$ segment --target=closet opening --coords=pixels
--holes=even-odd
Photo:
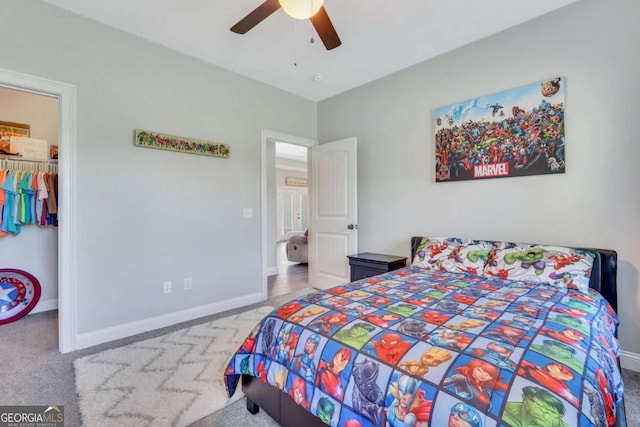
[[[32,271],[44,289],[39,303],[40,307],[35,307],[35,312],[54,310],[57,304],[58,348],[61,354],[77,350],[76,307],[76,281],[75,224],[76,213],[75,204],[75,171],[76,167],[75,152],[76,128],[76,87],[69,84],[0,68],[0,88],[9,91],[6,96],[18,96],[29,95],[41,97],[57,106],[57,112],[51,113],[53,120],[46,119],[56,130],[44,130],[45,126],[38,123],[45,118],[34,118],[21,119],[28,114],[29,104],[14,104],[14,112],[8,112],[4,98],[0,103],[0,120],[22,124],[29,124],[30,135],[35,137],[45,131],[49,135],[38,139],[49,139],[48,144],[57,145],[52,143],[56,139],[59,153],[57,167],[59,173],[57,209],[58,215],[58,228],[49,230],[49,240],[43,248],[48,249],[49,257],[36,257],[31,261],[19,260],[15,250],[25,246],[24,234],[13,241],[11,251],[5,237],[0,238],[0,262],[4,268],[20,261],[21,270]],[[30,225],[27,232],[37,239],[37,225]],[[22,114],[18,118],[7,114]]]
[[[0,87],[0,251],[2,255],[0,263],[0,291],[3,297],[0,301],[0,322],[6,323],[20,320],[23,316],[58,309],[58,244],[58,219],[57,200],[59,195],[58,187],[59,117],[59,97],[26,91],[8,87]]]

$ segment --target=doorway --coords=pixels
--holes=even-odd
[[[0,69],[0,86],[11,89],[57,98],[59,115],[58,138],[59,154],[58,163],[59,179],[58,183],[60,199],[58,205],[59,218],[58,227],[58,312],[59,352],[64,353],[70,352],[76,349],[76,313],[75,309],[76,281],[75,271],[76,267],[76,259],[73,251],[75,235],[75,224],[72,219],[76,217],[75,208],[75,146],[76,124],[76,90],[75,86],[9,70]]]
[[[261,222],[262,276],[263,280],[262,287],[263,299],[270,298],[269,285],[273,285],[278,278],[279,273],[278,260],[284,258],[284,262],[287,263],[284,244],[282,240],[282,234],[278,229],[278,187],[283,187],[295,190],[306,188],[301,186],[303,182],[307,180],[307,170],[306,149],[317,144],[316,141],[271,131],[263,130],[261,144]],[[292,145],[299,151],[301,147],[305,154],[304,171],[294,169],[302,169],[300,164],[289,164],[279,172],[277,172],[276,161],[282,165],[287,163],[281,160],[276,160],[276,144]],[[297,283],[292,286],[297,287],[309,287],[308,281],[306,263],[304,269],[304,279],[296,278]],[[303,213],[302,206],[299,228],[305,225],[302,221]],[[290,185],[285,185],[288,176]],[[285,290],[290,284],[283,285]],[[296,267],[300,263],[291,263]],[[291,196],[292,203],[295,196]],[[291,226],[282,228],[295,228]],[[284,280],[284,274],[280,278]],[[280,239],[280,246],[277,245]]]
[[[307,190],[308,174],[308,147],[277,141],[275,145],[275,176],[277,213],[276,254],[276,272],[271,271],[268,280],[268,294],[270,298],[302,289],[308,287],[308,264],[306,244],[302,241],[307,239],[304,234],[307,228],[308,220],[308,194]]]
[[[56,206],[57,156],[52,156],[52,149],[57,151],[59,128],[58,98],[0,86],[0,116],[3,120],[0,141],[0,171],[0,183],[5,179],[22,188],[25,183],[32,182],[36,189],[40,202],[35,203],[26,195],[13,195],[15,205],[29,206],[22,215],[12,211],[11,206],[5,203],[5,190],[0,188],[0,210],[3,214],[2,229],[6,232],[0,233],[0,246],[2,254],[2,267],[21,269],[34,277],[40,285],[40,298],[28,314],[58,309],[58,230],[56,224]],[[5,319],[19,308],[33,305],[34,299],[27,305],[25,300],[14,300],[10,297],[0,301],[0,311]],[[19,292],[10,291],[14,298],[19,298]],[[9,226],[4,221],[19,225]],[[17,134],[12,126],[20,130]]]
[[[307,229],[308,221],[308,147],[280,141],[275,141],[275,183],[277,190],[277,242],[287,240],[288,233],[295,232],[303,232]]]

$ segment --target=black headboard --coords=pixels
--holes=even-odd
[[[579,250],[588,251],[596,254],[596,259],[594,260],[590,282],[590,287],[599,292],[609,303],[617,313],[617,252],[606,249],[582,248],[574,248]],[[411,259],[413,261],[417,248],[424,237],[415,236],[411,238]]]

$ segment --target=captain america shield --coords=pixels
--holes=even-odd
[[[29,313],[39,301],[41,290],[38,280],[32,275],[24,271],[15,269],[0,269],[0,325],[12,322],[19,319]]]

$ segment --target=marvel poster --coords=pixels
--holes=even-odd
[[[435,109],[435,140],[436,182],[455,181],[559,173],[564,173],[566,168],[564,122],[564,99],[565,77],[558,77],[506,91]]]

